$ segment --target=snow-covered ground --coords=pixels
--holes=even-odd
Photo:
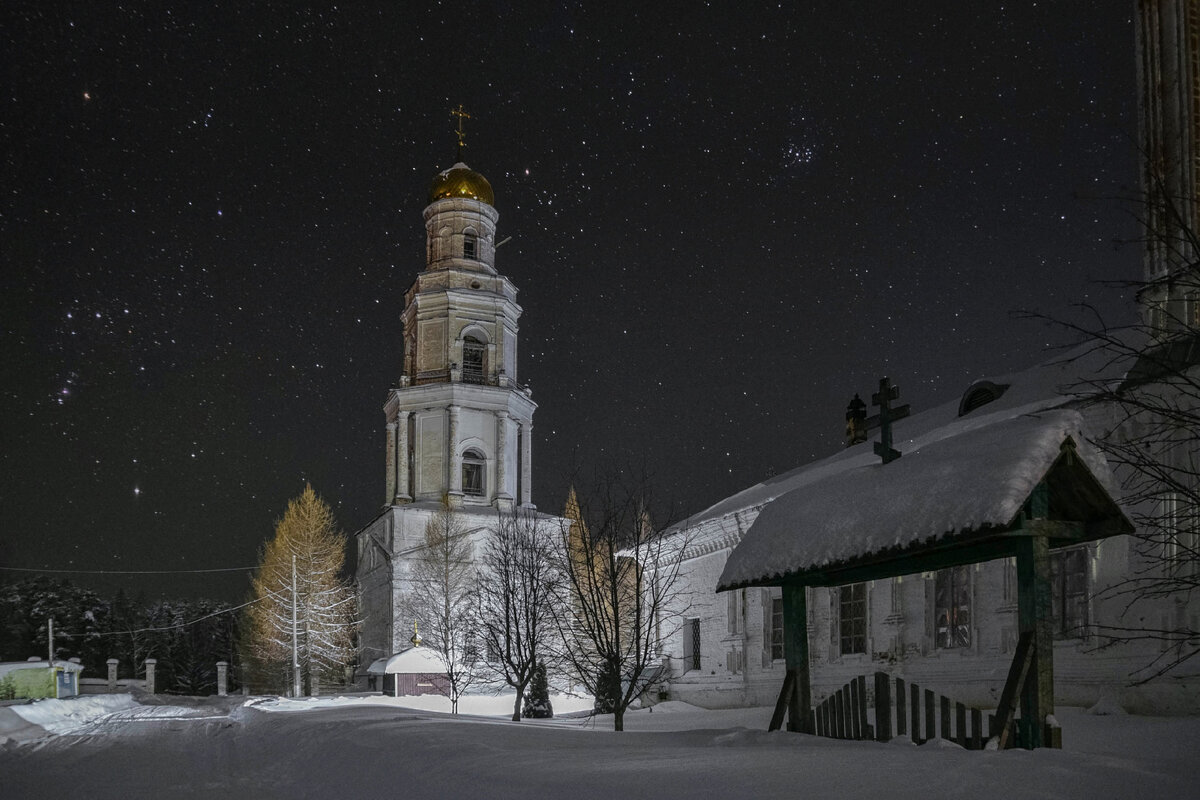
[[[1028,798],[1194,798],[1200,783],[1200,719],[1095,715],[1059,708],[1065,750],[968,752],[942,742],[925,745],[843,742],[765,730],[769,709],[702,710],[677,702],[628,713],[625,734],[611,732],[611,717],[568,717],[510,723],[512,698],[464,698],[458,719],[444,713],[437,698],[184,698],[107,695],[0,708],[0,798],[84,796],[91,798],[202,797],[307,798],[311,797],[534,798],[726,798],[815,796],[907,798],[993,796]],[[587,701],[558,697],[556,712],[581,711]]]

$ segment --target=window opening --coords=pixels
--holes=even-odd
[[[484,496],[484,472],[485,458],[475,450],[468,450],[463,454],[462,463],[462,490],[464,495],[475,496]]]
[[[477,241],[475,237],[470,235],[465,235],[463,242],[463,253],[464,257],[473,259],[476,258]]]
[[[937,571],[935,578],[935,631],[937,648],[966,648],[971,646],[971,610],[970,565],[962,565]]]
[[[1086,546],[1056,551],[1051,554],[1051,581],[1053,600],[1053,617],[1055,621],[1055,638],[1084,638],[1088,621],[1087,572],[1088,553]]]
[[[473,383],[484,383],[484,356],[487,348],[483,343],[474,337],[468,336],[463,339],[463,365],[462,376],[464,382]]]
[[[694,617],[690,622],[688,629],[687,644],[687,650],[685,656],[685,670],[700,670],[700,619]]]
[[[841,654],[866,653],[866,583],[858,583],[841,587],[839,595],[839,614],[840,650]]]

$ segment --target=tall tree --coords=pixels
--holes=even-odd
[[[450,507],[446,497],[442,504],[425,525],[423,545],[413,562],[409,576],[411,585],[404,597],[402,607],[423,632],[423,643],[438,653],[445,665],[453,711],[457,713],[458,699],[478,677],[478,627],[475,572],[471,534],[461,514]]]
[[[573,489],[564,516],[570,521],[560,562],[564,577],[565,598],[558,605],[557,623],[564,640],[566,656],[577,677],[597,697],[597,710],[614,713],[614,730],[622,732],[624,713],[658,675],[662,642],[675,631],[689,606],[679,578],[687,532],[666,536],[650,522],[651,496],[645,479],[629,480],[630,470],[599,477],[589,496],[580,502]]]
[[[342,683],[346,666],[353,663],[355,634],[358,626],[355,594],[352,584],[341,577],[347,537],[337,529],[331,509],[308,484],[300,495],[289,502],[287,510],[276,525],[274,538],[264,547],[258,570],[253,580],[253,603],[248,607],[246,628],[243,640],[244,659],[255,673],[280,688],[291,683],[294,693],[301,693],[304,678],[311,693],[315,681]]]
[[[536,667],[555,669],[561,664],[561,649],[554,619],[554,604],[561,593],[562,576],[555,556],[559,528],[529,510],[517,508],[501,514],[496,528],[486,542],[479,560],[479,624],[489,664],[516,693],[512,721],[521,720],[523,695],[534,676]]]

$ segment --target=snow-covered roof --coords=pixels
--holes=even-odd
[[[1089,381],[1121,381],[1126,366],[1087,346],[1022,372],[989,379],[991,387],[1003,386],[1001,395],[961,416],[961,397],[894,423],[895,448],[905,455],[885,466],[873,451],[878,431],[868,441],[748,488],[684,523],[690,526],[754,506],[762,510],[727,560],[718,590],[779,582],[782,577],[809,576],[919,548],[1013,526],[1031,490],[1053,467],[1087,488],[1085,499],[1073,494],[1075,520],[1105,515],[1117,529],[1132,529],[1112,499],[1112,480],[1105,459],[1090,443],[1079,399]]]
[[[437,652],[427,647],[415,646],[384,658],[377,659],[367,668],[367,674],[373,675],[396,674],[444,674],[446,670],[446,664]]]

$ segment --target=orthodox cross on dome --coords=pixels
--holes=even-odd
[[[420,646],[422,640],[418,632],[418,623],[414,621],[413,625],[414,633],[410,640],[414,647]]]
[[[881,457],[883,464],[887,464],[901,457],[901,453],[893,448],[892,422],[908,415],[910,408],[906,405],[895,408],[891,408],[891,401],[899,398],[899,387],[891,386],[889,378],[885,377],[880,380],[878,392],[872,395],[871,401],[872,405],[880,407],[879,416],[880,441],[874,444],[874,452]]]
[[[463,128],[463,120],[471,118],[470,114],[464,110],[461,102],[457,109],[452,109],[449,113],[457,118],[457,127],[455,132],[458,140],[458,148],[459,160],[461,160],[462,150],[467,146],[465,142],[465,132]]]

